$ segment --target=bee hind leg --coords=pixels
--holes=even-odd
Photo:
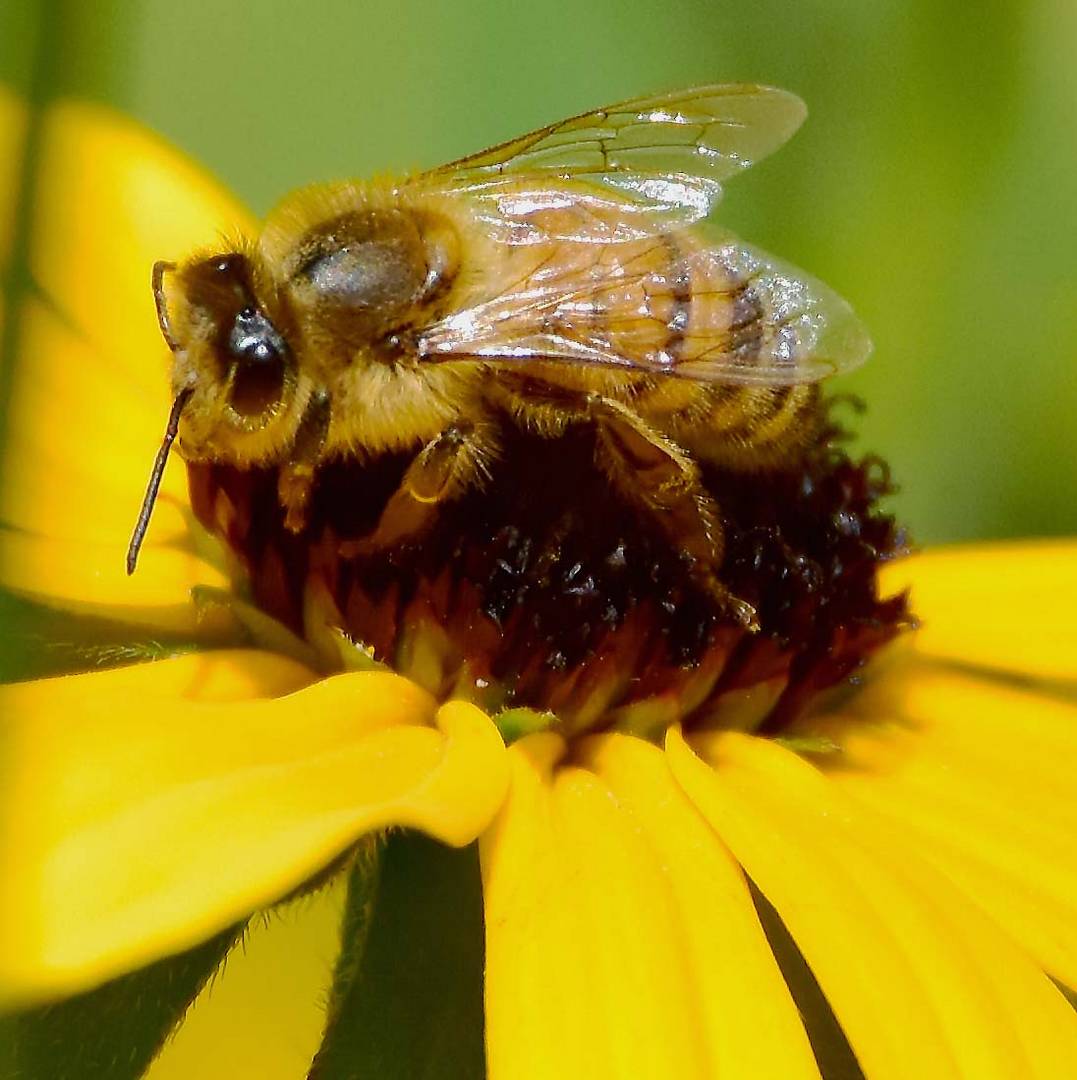
[[[596,450],[598,462],[620,493],[652,515],[683,554],[697,584],[740,624],[751,630],[759,630],[755,609],[750,604],[732,595],[716,574],[724,553],[724,539],[717,503],[703,485],[698,465],[679,445],[655,429],[624,403],[598,395],[588,396],[588,412],[596,431]]]
[[[343,541],[338,548],[342,557],[373,554],[420,536],[434,522],[439,506],[462,495],[467,489],[488,479],[489,462],[496,454],[496,444],[489,425],[457,423],[452,425],[425,445],[408,467],[398,487],[386,504],[372,533],[360,539]]]

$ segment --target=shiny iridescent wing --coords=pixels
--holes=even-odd
[[[623,102],[564,120],[423,174],[413,182],[429,190],[466,194],[473,199],[488,232],[504,242],[518,244],[557,240],[606,243],[630,240],[689,224],[706,216],[720,197],[722,181],[775,151],[797,130],[807,113],[800,99],[784,90],[758,85],[713,85]],[[534,226],[534,209],[561,206],[567,198],[595,204],[599,227],[593,232],[583,218],[574,222],[575,230],[553,235]],[[611,235],[606,208],[619,206],[619,229]]]
[[[717,85],[625,102],[554,124],[420,176],[414,183],[467,200],[479,232],[490,241],[484,273],[457,309],[419,335],[418,352],[429,361],[475,358],[508,362],[555,361],[665,374],[699,381],[768,384],[811,382],[864,361],[871,343],[849,306],[823,284],[728,235],[696,225],[719,199],[722,181],[780,147],[801,123],[806,112],[798,97],[763,86]]]
[[[848,304],[822,283],[727,234],[694,229],[677,244],[677,234],[642,243],[565,247],[557,259],[541,262],[510,289],[456,311],[424,331],[418,338],[419,355],[432,362],[475,357],[507,364],[554,361],[668,375],[703,382],[776,385],[812,382],[859,365],[871,353],[871,340]]]

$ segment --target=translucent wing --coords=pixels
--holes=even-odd
[[[642,175],[677,173],[710,177],[718,182],[773,152],[795,132],[807,114],[802,101],[787,91],[760,85],[727,84],[705,86],[622,102],[558,122],[440,167],[428,175],[484,177],[542,173],[569,175],[624,173]]]
[[[773,152],[795,132],[807,114],[803,103],[794,95],[775,88],[753,85],[714,85],[627,101],[564,120],[428,172],[415,181],[429,188],[468,192],[484,205],[493,223],[510,222],[522,211],[544,206],[564,194],[563,181],[589,184],[593,199],[607,198],[624,208],[627,199],[638,211],[622,210],[627,220],[621,234],[624,240],[687,224],[705,217],[721,196],[721,181]],[[501,229],[497,237],[512,243],[528,243],[526,230]],[[590,240],[585,227],[580,234],[556,237],[563,240]]]
[[[513,364],[549,361],[601,366],[708,382],[775,385],[811,382],[861,364],[871,351],[871,340],[848,304],[822,283],[731,236],[692,232],[621,245],[567,245],[521,269],[521,257],[506,263],[502,279],[513,283],[501,291],[479,288],[473,302],[426,329],[418,338],[419,353],[428,361],[479,358]]]

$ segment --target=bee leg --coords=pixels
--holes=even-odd
[[[702,483],[698,465],[678,444],[653,428],[626,404],[598,395],[588,395],[588,412],[597,433],[596,447],[599,465],[621,493],[651,513],[681,550],[697,583],[718,601],[722,608],[748,629],[759,630],[754,607],[731,594],[716,575],[724,554],[724,538],[717,504]]]
[[[400,484],[388,501],[373,532],[362,539],[342,542],[339,548],[342,558],[376,553],[420,535],[433,523],[440,505],[461,495],[467,488],[488,478],[488,465],[497,450],[490,426],[459,423],[451,426],[424,446],[405,472]]]
[[[292,533],[300,533],[306,524],[310,500],[313,490],[316,469],[328,430],[330,415],[330,396],[325,390],[318,390],[312,395],[300,422],[288,462],[280,468],[278,475],[278,500],[285,513],[284,526]]]
[[[278,476],[278,500],[285,513],[284,524],[286,529],[293,533],[300,533],[306,524],[310,500],[314,484],[314,466],[308,462],[291,462],[281,467]]]

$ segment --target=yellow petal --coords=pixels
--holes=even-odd
[[[562,739],[551,732],[521,738],[509,748],[510,793],[498,817],[480,841],[486,940],[486,1029],[488,1073],[492,1080],[517,1080],[552,1075],[570,1061],[576,1075],[601,1077],[601,1037],[591,1006],[601,1002],[601,989],[583,985],[570,965],[579,962],[580,935],[583,931],[578,908],[566,901],[571,891],[562,862],[552,816],[553,768],[566,749]]]
[[[897,832],[841,792],[807,762],[769,741],[730,733],[693,740],[698,758],[676,730],[666,742],[673,770],[684,787],[782,917],[818,979],[865,1072],[870,1077],[1052,1077],[1065,1076],[1077,1052],[1077,1017],[1048,979],[997,925],[923,860]]]
[[[223,649],[188,653],[172,658],[104,669],[91,675],[65,675],[34,683],[22,684],[21,693],[29,692],[31,701],[40,694],[47,695],[49,706],[55,710],[75,708],[88,692],[115,701],[137,702],[144,699],[171,698],[203,702],[233,702],[283,696],[310,684],[320,678],[317,674],[291,659],[269,652],[252,649]]]
[[[13,387],[5,453],[0,474],[0,519],[18,529],[46,537],[112,545],[118,565],[122,565],[156,450],[162,438],[167,410],[167,376],[160,372],[160,384],[151,391],[134,383],[128,375],[116,371],[42,300],[30,300],[23,305],[20,329],[20,354],[27,358]],[[152,566],[157,546],[187,544],[191,515],[187,500],[186,469],[175,459],[166,470],[140,567]]]
[[[6,719],[5,761],[9,769],[0,822],[6,831],[0,851],[0,990],[22,1000],[72,992],[192,944],[299,885],[365,832],[396,824],[415,827],[454,845],[472,841],[495,813],[508,779],[503,746],[490,720],[470,705],[450,705],[436,712],[433,700],[404,679],[385,673],[363,673],[323,680],[286,697],[243,703],[194,702],[127,686],[98,689],[93,675],[12,686],[0,691],[0,712]]]
[[[25,102],[15,94],[11,88],[0,84],[0,275],[6,269],[10,257],[15,219],[16,202],[22,173],[23,161],[22,153],[28,116]]]
[[[9,429],[10,451],[0,462],[0,587],[39,603],[73,613],[118,621],[132,630],[183,637],[208,645],[237,640],[238,629],[232,614],[222,607],[198,608],[190,601],[193,588],[227,589],[228,580],[222,570],[206,560],[188,527],[189,511],[181,511],[183,475],[178,462],[162,488],[153,527],[135,576],[126,573],[125,555],[142,488],[124,492],[116,487],[115,479],[123,470],[119,468],[103,483],[101,463],[109,458],[112,435],[109,422],[101,422],[103,440],[95,454],[74,443],[57,449],[47,429],[36,422],[33,410],[15,410]]]
[[[948,660],[1043,678],[1077,679],[1077,622],[1072,615],[1077,602],[1077,544],[1069,540],[994,544],[938,550],[888,568],[882,579],[883,591],[892,592],[911,584],[912,608],[924,624],[916,635],[916,646],[922,653]]]
[[[654,885],[666,885],[675,909],[674,920],[681,930],[683,967],[678,971],[671,954],[668,972],[688,991],[687,1013],[694,1016],[704,1046],[705,1076],[792,1078],[818,1076],[810,1045],[761,927],[742,873],[728,851],[703,821],[677,785],[660,750],[638,738],[611,735],[584,742],[579,756],[608,786],[623,818],[646,842],[659,862]]]
[[[219,243],[219,233],[250,229],[250,215],[212,178],[143,127],[113,111],[86,102],[60,102],[45,115],[40,152],[32,236],[31,271],[59,312],[96,348],[106,375],[124,374],[167,406],[167,354],[158,329],[150,287],[150,270],[155,259],[180,259],[199,245]],[[107,376],[89,409],[108,407]],[[37,368],[42,358],[27,358]],[[163,427],[165,412],[157,413]]]
[[[321,1039],[333,961],[338,949],[344,894],[342,878],[316,894],[276,909],[267,921],[254,920],[241,948],[229,955],[223,970],[197,999],[146,1074],[144,1080],[248,1080],[295,1080],[306,1075]]]
[[[1072,796],[1077,769],[1077,705],[937,671],[921,671],[905,679],[889,705],[880,694],[873,694],[874,714],[837,717],[812,726],[842,747],[842,753],[821,757],[820,765],[837,785],[866,802],[917,839],[922,854],[973,897],[1049,971],[1068,985],[1077,986],[1077,807]]]
[[[191,589],[200,584],[223,589],[228,580],[191,551],[158,547],[144,554],[136,573],[129,577],[124,566],[124,550],[122,546],[51,539],[0,528],[0,583],[11,592],[76,613],[118,620],[134,628],[190,636],[205,641],[227,637],[232,623],[224,611],[210,612],[207,623],[190,599]]]
[[[512,794],[497,821],[480,842],[487,933],[486,1010],[489,1076],[518,1078],[563,1076],[568,1061],[573,1075],[592,1077],[641,1076],[714,1077],[717,1057],[727,1052],[731,1075],[738,1075],[734,1061],[773,1063],[778,1071],[759,1075],[815,1076],[814,1064],[786,991],[769,957],[742,880],[713,836],[703,827],[668,778],[660,752],[622,736],[590,742],[587,760],[615,778],[613,787],[587,767],[554,767],[565,746],[558,736],[546,733],[526,737],[511,747]],[[766,987],[765,1000],[741,1003],[731,1014],[721,1015],[743,974],[740,989]],[[741,1016],[760,1022],[759,1029],[734,1030]],[[769,1045],[748,1045],[764,1033]],[[668,835],[677,826],[687,829],[681,836]]]
[[[167,471],[138,577],[131,583],[119,569],[165,423],[169,401],[168,354],[158,329],[148,276],[154,259],[180,257],[194,246],[213,241],[220,230],[249,226],[247,215],[219,186],[147,131],[107,109],[70,101],[53,106],[43,117],[30,246],[31,269],[45,300],[26,300],[20,313],[6,454],[0,481],[0,518],[20,534],[0,541],[0,582],[20,593],[84,611],[169,630],[191,631],[193,620],[187,596],[191,585],[224,583],[194,556],[184,470],[178,461]],[[161,609],[139,618],[133,608]]]

